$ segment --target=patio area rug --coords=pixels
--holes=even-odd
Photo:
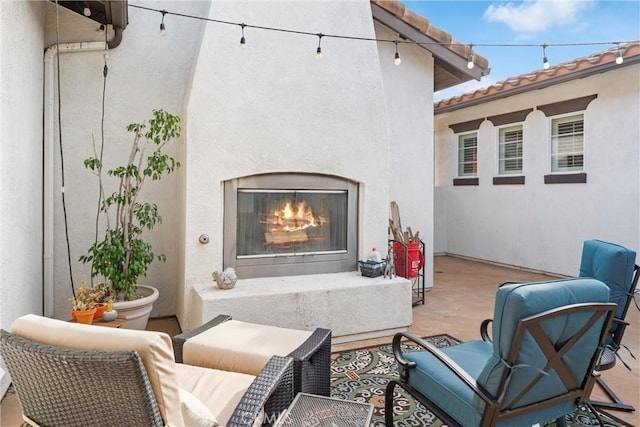
[[[333,353],[331,365],[331,396],[336,398],[371,403],[374,407],[374,413],[370,426],[379,427],[384,427],[384,394],[387,383],[393,378],[397,378],[396,364],[393,355],[391,344],[357,349]],[[428,426],[439,427],[444,424],[432,415],[429,411],[403,391],[400,387],[395,387],[395,403],[396,409],[394,420],[396,427],[410,427]],[[566,417],[568,427],[594,426],[598,423],[591,415],[588,409],[584,408]],[[438,347],[444,347],[456,345],[460,342],[449,335],[439,335],[424,338],[428,341]],[[605,414],[601,414],[606,427],[620,427],[626,424]],[[416,346],[409,344],[403,344],[405,351],[415,351],[420,349]],[[548,427],[556,427],[555,421],[542,425]]]

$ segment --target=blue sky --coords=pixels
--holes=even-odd
[[[542,44],[587,43],[640,40],[640,1],[571,0],[486,1],[482,0],[464,1],[452,0],[424,1],[405,1],[405,6],[429,19],[431,24],[452,34],[455,40],[467,44],[474,44],[474,51],[490,60],[491,73],[480,82],[472,81],[435,94],[435,100],[444,99],[495,83],[504,79],[542,68]],[[613,44],[601,45],[559,47],[547,46],[546,53],[551,66],[613,47]],[[535,44],[537,47],[500,47],[478,46],[484,44]]]

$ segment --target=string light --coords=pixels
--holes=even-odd
[[[615,62],[619,65],[623,63],[624,60],[622,51],[620,47],[620,43],[617,43],[617,47],[616,58]]]
[[[161,35],[165,35],[164,16],[167,14],[193,19],[222,24],[240,26],[243,30],[243,39],[245,27],[270,31],[319,37],[319,42],[316,54],[317,59],[322,59],[322,53],[320,43],[322,37],[328,37],[341,39],[378,42],[397,42],[394,40],[332,34],[317,33],[280,28],[254,25],[227,21],[216,19],[166,11],[129,3],[130,7],[161,13],[162,12]],[[618,46],[618,50],[616,54],[616,64],[622,64],[623,58],[621,44],[634,44],[638,42],[637,40],[632,40],[628,41],[596,42],[571,43],[537,44],[516,44],[492,43],[470,44],[470,47],[476,46],[485,47],[515,47],[519,48],[528,47],[543,47],[543,68],[547,70],[550,66],[546,53],[546,47],[572,47],[583,46],[614,45]],[[446,43],[434,41],[432,42],[424,42],[408,41],[402,43],[409,43],[423,47],[434,45],[447,47],[460,46],[459,42],[450,42]],[[472,51],[468,58],[467,66],[470,70],[476,66],[473,60],[475,53]],[[396,59],[400,56],[398,51]],[[241,38],[241,46],[244,45]],[[488,74],[483,71],[483,75]]]
[[[396,66],[400,65],[402,62],[398,49],[398,40],[394,40],[396,52],[395,50],[395,58],[394,62]]]
[[[168,13],[166,10],[162,10],[161,12],[162,14],[162,18],[160,26],[160,34],[161,36],[165,36],[166,32],[166,28],[164,22],[165,15]]]
[[[470,70],[474,68],[475,67],[474,60],[473,44],[471,44],[469,45],[470,53],[468,57],[467,68]]]
[[[88,2],[84,2],[83,12],[84,16],[89,17],[91,16],[91,10]]]
[[[240,46],[241,48],[245,48],[246,46],[246,41],[244,33],[244,29],[246,25],[247,24],[242,23],[241,25],[240,23],[242,34],[240,41]]]
[[[548,68],[549,70],[550,66],[548,59],[546,55],[546,47],[548,47],[547,43],[542,45],[543,53],[543,69],[547,70]]]
[[[318,60],[322,59],[323,55],[322,54],[321,43],[322,37],[325,35],[321,33],[319,33],[317,34],[318,38],[318,46],[316,52],[316,59]]]

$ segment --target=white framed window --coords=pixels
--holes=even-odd
[[[522,174],[523,170],[523,127],[520,123],[519,125],[504,127],[498,129],[498,175],[507,175]]]
[[[477,176],[477,133],[472,133],[464,134],[458,136],[458,176],[463,177],[473,177]]]
[[[584,170],[584,114],[575,114],[568,116],[553,118],[551,122],[551,173],[580,172]]]

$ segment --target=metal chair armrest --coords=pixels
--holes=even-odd
[[[408,374],[408,369],[415,367],[415,363],[407,360],[403,354],[400,345],[403,337],[418,345],[436,358],[464,383],[476,395],[488,405],[495,405],[499,402],[481,386],[461,367],[457,363],[447,356],[436,347],[422,339],[409,333],[401,332],[394,336],[392,344],[393,351],[398,364],[402,366],[402,371],[399,377],[404,380]]]
[[[484,320],[483,320],[480,326],[480,334],[481,336],[483,341],[488,342],[492,342],[492,339],[488,332],[489,326],[493,321],[493,319],[486,319]]]
[[[616,329],[613,335],[612,340],[615,345],[616,349],[620,346],[626,327],[630,325],[630,323],[624,320],[614,317],[613,319],[612,326],[616,324]]]

